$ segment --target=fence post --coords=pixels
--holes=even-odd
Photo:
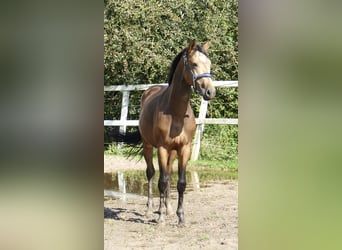
[[[191,158],[191,160],[197,160],[199,155],[201,139],[201,137],[203,133],[204,128],[204,124],[199,124],[196,126],[196,130],[193,148]],[[202,99],[198,118],[205,118],[206,116],[208,101]]]
[[[127,121],[128,110],[129,102],[129,96],[130,92],[128,91],[123,91],[122,100],[121,114],[120,121]],[[126,133],[126,125],[122,125],[124,126],[120,126],[120,132]]]
[[[124,177],[124,172],[118,171],[118,172],[117,176],[118,180],[119,191],[123,193],[123,199],[126,200],[126,183]]]
[[[129,98],[130,92],[128,91],[123,91],[122,94],[122,99],[121,114],[120,121],[124,121],[123,122],[127,121],[128,110],[129,102]],[[126,125],[121,125],[119,129],[120,133],[121,133],[125,134],[126,130]],[[122,147],[123,143],[118,143],[118,148],[120,149]]]

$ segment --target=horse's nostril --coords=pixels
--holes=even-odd
[[[206,94],[208,97],[212,94],[211,93],[210,89],[207,89]]]

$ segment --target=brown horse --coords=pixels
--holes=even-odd
[[[191,145],[196,126],[195,119],[190,103],[191,89],[192,89],[206,100],[212,99],[215,95],[215,89],[212,82],[212,76],[210,72],[211,61],[208,57],[207,51],[209,47],[209,41],[202,46],[196,44],[195,40],[192,40],[187,48],[184,49],[177,55],[172,63],[169,75],[169,86],[152,86],[143,93],[141,107],[141,111],[139,121],[139,129],[143,144],[143,153],[147,166],[146,173],[148,181],[148,191],[147,214],[152,214],[152,181],[155,171],[152,160],[153,154],[153,147],[157,148],[158,159],[160,174],[158,183],[158,187],[160,192],[160,201],[158,222],[162,224],[165,220],[165,212],[169,215],[172,211],[169,198],[170,190],[170,176],[174,160],[178,155],[178,180],[177,185],[178,195],[178,202],[177,215],[179,219],[179,224],[184,223],[183,196],[186,186],[186,167],[191,154]]]

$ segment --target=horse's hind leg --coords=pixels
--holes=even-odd
[[[147,210],[146,215],[151,215],[153,211],[153,192],[152,194],[153,186],[153,177],[155,173],[155,170],[153,164],[153,147],[150,145],[146,143],[143,143],[143,153],[147,166],[146,170],[146,174],[148,182],[148,193]]]
[[[183,206],[183,196],[186,186],[186,166],[189,159],[190,159],[191,146],[190,144],[185,146],[180,150],[178,152],[178,180],[177,184],[178,196],[178,202],[177,215],[179,219],[179,224],[183,224],[185,223]]]

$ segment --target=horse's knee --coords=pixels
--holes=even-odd
[[[158,187],[160,192],[163,193],[165,192],[168,186],[168,177],[164,176],[161,176],[159,179],[158,183]]]
[[[185,191],[186,187],[186,182],[184,181],[178,181],[177,186],[177,188],[178,192],[183,193]]]
[[[146,171],[146,175],[148,180],[149,180],[154,176],[155,172],[155,170],[153,166],[151,167],[153,168],[147,168]]]

